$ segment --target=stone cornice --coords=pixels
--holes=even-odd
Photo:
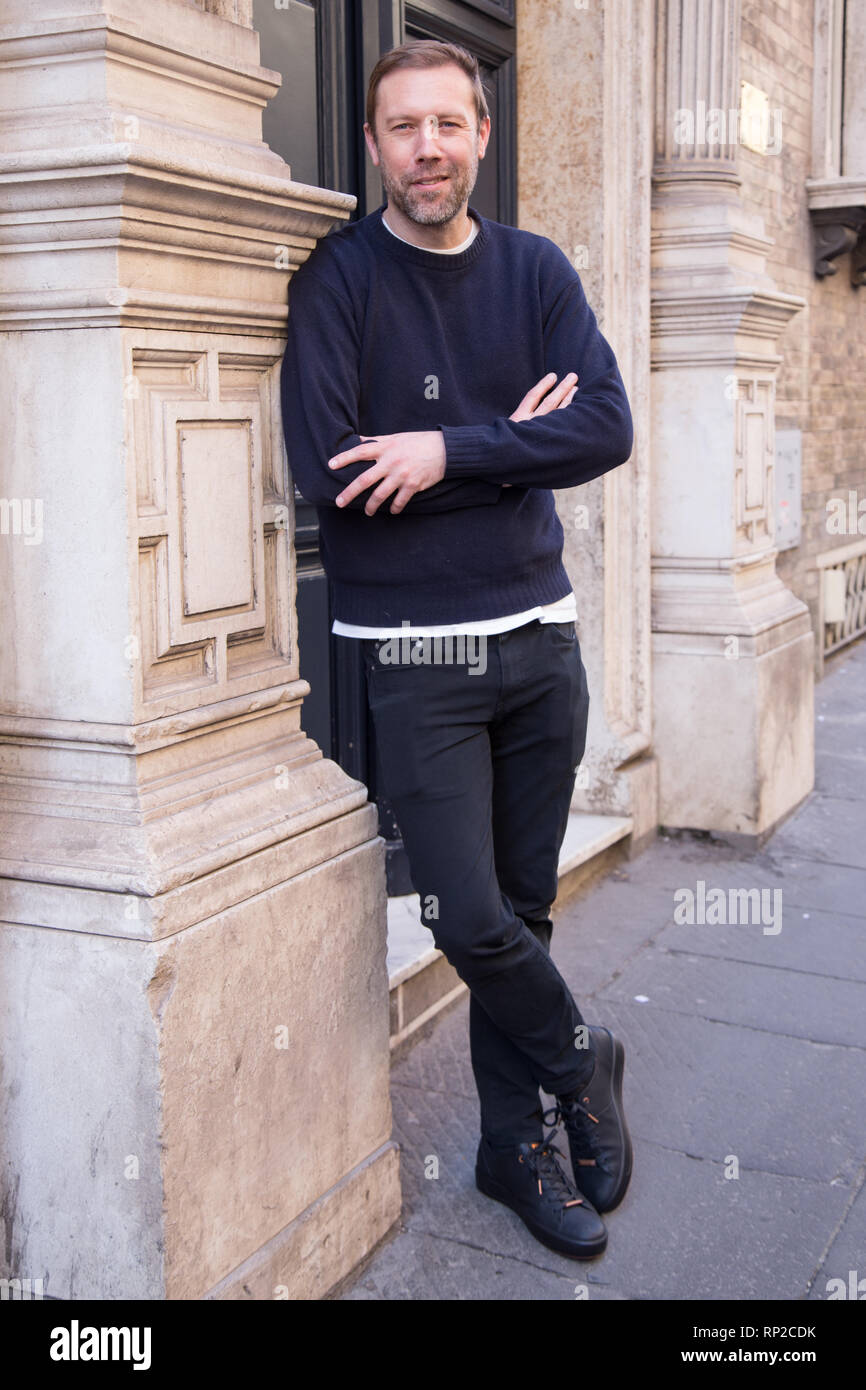
[[[316,188],[278,175],[195,160],[171,159],[135,141],[65,150],[20,152],[0,158],[0,175],[7,209],[0,218],[0,243],[5,254],[4,292],[0,295],[0,322],[17,329],[91,325],[246,330],[257,334],[283,331],[286,313],[285,276],[305,260],[320,237],[349,214],[356,201],[351,195]],[[185,291],[189,258],[212,263],[218,292],[208,296]],[[147,288],[140,286],[141,258],[146,258]],[[56,254],[56,272],[51,276],[51,252]],[[287,167],[274,155],[276,169]]]
[[[308,681],[298,679],[215,703],[167,713],[159,717],[134,724],[109,724],[84,720],[62,720],[0,712],[0,742],[35,742],[77,746],[89,750],[148,752],[161,748],[197,730],[228,727],[243,719],[261,717],[273,711],[297,704],[311,692]]]
[[[729,363],[736,353],[737,362],[744,363],[742,350],[730,340],[741,334],[763,343],[775,343],[785,325],[793,315],[806,305],[800,296],[736,286],[714,291],[686,289],[653,290],[652,301],[653,367],[676,366],[699,361],[704,365]],[[753,357],[763,365],[779,363],[779,357],[762,351]],[[694,339],[705,339],[703,352],[695,346]],[[678,350],[676,343],[664,343],[668,339],[686,340]]]
[[[292,873],[302,872],[375,836],[376,810],[368,801],[366,788],[324,757],[311,741],[303,738],[307,756],[286,759],[292,794],[273,795],[273,769],[256,768],[246,781],[242,763],[237,763],[238,782],[229,791],[216,790],[179,809],[172,805],[162,817],[121,822],[94,808],[81,807],[74,817],[56,813],[50,783],[44,786],[42,803],[0,805],[4,850],[0,863],[0,918],[137,939],[154,939],[264,890],[286,876],[286,855],[294,859]],[[70,904],[72,917],[58,923],[51,888],[74,888],[86,895],[80,904]],[[116,895],[140,899],[137,911],[126,921]],[[241,860],[251,860],[251,870],[240,883],[232,878],[231,868]],[[159,901],[154,914],[147,899],[178,894],[179,903]],[[207,835],[202,837],[202,812],[206,812]]]
[[[7,206],[13,213],[40,207],[60,208],[122,202],[123,193],[147,189],[159,207],[160,189],[166,209],[200,214],[201,209],[209,207],[213,218],[246,220],[248,226],[261,226],[260,217],[266,205],[288,212],[298,210],[311,238],[315,240],[333,224],[335,212],[348,214],[356,205],[354,196],[322,189],[273,174],[241,168],[228,168],[203,161],[175,159],[133,141],[68,149],[30,150],[0,156],[0,181],[7,186]],[[93,184],[96,179],[116,180],[113,184]],[[287,168],[276,156],[272,156],[275,166]],[[63,185],[63,200],[59,199],[56,185]],[[41,197],[32,190],[43,188]],[[283,219],[274,225],[285,228]]]
[[[11,26],[0,26],[0,65],[6,67],[82,57],[92,55],[169,72],[177,79],[221,90],[231,90],[263,106],[280,86],[280,75],[258,64],[233,56],[224,62],[219,56],[163,43],[131,22],[113,15],[105,19],[94,15],[91,22],[76,19],[53,21],[48,25],[15,34]]]
[[[834,208],[854,206],[866,207],[866,177],[860,176],[841,176],[829,178],[807,178],[805,184],[809,208]]]
[[[762,650],[761,637],[772,642],[775,629],[782,625],[788,629],[787,641],[810,632],[811,622],[807,605],[788,589],[773,570],[776,549],[772,547],[749,559],[750,564],[738,566],[733,572],[734,584],[720,569],[716,579],[705,562],[699,562],[686,569],[673,567],[666,558],[653,557],[653,588],[652,605],[654,634],[693,634],[699,644],[733,635],[757,639]],[[747,576],[749,569],[754,569],[754,576],[740,586],[735,579]],[[720,642],[716,654],[723,659],[724,650]]]
[[[684,248],[692,252],[699,249],[702,253],[709,248],[721,251],[731,250],[764,257],[773,243],[771,238],[741,229],[732,228],[730,224],[720,220],[715,226],[698,227],[693,225],[655,226],[651,233],[651,243],[653,254],[674,249],[680,250]]]
[[[252,302],[248,300],[171,295],[122,288],[108,291],[92,290],[0,295],[0,327],[6,331],[80,327],[128,328],[133,326],[177,330],[223,332],[241,332],[258,337],[285,332],[287,306],[274,301]]]
[[[272,850],[284,858],[283,844],[321,826],[318,850],[307,840],[305,869],[333,854],[334,819],[364,812],[347,830],[346,848],[370,837],[366,788],[329,760],[298,726],[298,706],[309,685],[299,681],[131,726],[5,715],[0,718],[0,919],[19,922],[20,879],[44,890],[46,919],[28,914],[29,923],[52,925],[50,885],[74,888],[98,895],[84,900],[65,926],[145,939],[182,924],[157,923],[144,906],[128,920],[118,910],[117,893],[145,898],[191,887],[246,857]],[[191,894],[183,911],[192,921],[206,914]],[[254,874],[256,886],[244,895],[267,887],[266,876]],[[180,757],[170,746],[184,738]],[[217,886],[219,905],[227,905]]]

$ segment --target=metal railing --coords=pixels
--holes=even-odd
[[[866,538],[817,556],[817,563],[820,579],[820,612],[822,619],[822,638],[819,655],[819,677],[823,672],[823,661],[827,656],[866,633]]]

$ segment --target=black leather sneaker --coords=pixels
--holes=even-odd
[[[588,1259],[602,1253],[607,1246],[607,1233],[603,1222],[591,1203],[578,1192],[557,1158],[564,1155],[546,1140],[522,1143],[508,1150],[493,1150],[482,1135],[476,1162],[476,1184],[481,1192],[515,1211],[535,1237],[549,1248],[576,1259]]]
[[[595,1067],[590,1079],[575,1095],[557,1098],[557,1105],[543,1115],[546,1124],[556,1124],[561,1118],[567,1135],[575,1182],[581,1194],[589,1200],[598,1212],[611,1211],[622,1201],[631,1179],[633,1152],[622,1104],[622,1087],[624,1067],[624,1046],[606,1027],[589,1026],[595,1054]]]

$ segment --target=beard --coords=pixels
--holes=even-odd
[[[479,159],[476,150],[469,165],[460,173],[444,165],[427,171],[417,170],[402,180],[394,180],[386,170],[384,162],[380,163],[381,176],[388,203],[394,206],[413,222],[422,225],[443,225],[454,218],[468,199],[476,183]],[[443,190],[426,190],[414,186],[414,181],[424,176],[425,172],[431,177],[440,175],[449,177]]]

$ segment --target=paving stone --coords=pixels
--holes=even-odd
[[[832,1293],[834,1300],[842,1301],[844,1292],[844,1301],[866,1301],[866,1182],[861,1187],[829,1249],[815,1278],[808,1296],[810,1300],[828,1300]],[[829,1281],[842,1279],[843,1283],[841,1289],[838,1283],[830,1284]]]
[[[866,757],[866,718],[862,712],[862,693],[861,696],[861,712],[832,717],[828,715],[816,718],[816,734],[820,742],[821,751],[860,760]]]
[[[648,1005],[621,1002],[612,998],[597,1002],[601,1021],[623,1039],[626,1052],[624,1100],[632,1136],[718,1163],[733,1153],[742,1167],[807,1178],[833,1186],[851,1188],[866,1153],[866,1117],[862,1099],[866,1091],[866,1050],[822,1044],[803,1039],[717,1022]]]
[[[469,996],[465,995],[432,1022],[425,1025],[422,1036],[392,1065],[392,1086],[408,1084],[445,1098],[459,1094],[473,1101],[477,1112],[477,1096],[469,1050]]]
[[[630,878],[611,878],[599,886],[589,899],[570,903],[559,916],[554,913],[554,931],[551,943],[552,956],[583,1011],[583,1002],[601,988],[623,965],[664,927],[672,910],[675,879],[668,881],[666,871],[674,872],[672,864],[659,867],[652,880],[642,867],[631,876],[632,865],[617,874],[630,873]]]
[[[861,802],[866,800],[866,757],[854,757],[848,753],[837,753],[828,751],[823,753],[816,770],[815,789],[818,794],[828,794],[838,798]],[[855,814],[853,808],[848,814]]]
[[[822,861],[806,859],[799,855],[787,855],[780,852],[773,856],[774,871],[779,875],[774,881],[782,886],[785,904],[805,910],[817,910],[866,917],[866,873],[863,869],[832,865]],[[756,876],[753,883],[758,886],[759,881]]]
[[[866,868],[866,837],[863,833],[862,817],[851,814],[850,802],[825,795],[817,796],[800,811],[796,817],[781,827],[774,837],[774,850],[786,855],[795,856],[862,869]]]
[[[679,952],[669,952],[656,947],[645,950],[600,997],[631,1001],[641,994],[660,1008],[820,1042],[861,1047],[865,1046],[866,986],[863,982],[746,963]],[[744,934],[761,928],[740,927]],[[711,934],[713,927],[693,928]]]
[[[692,1158],[658,1145],[644,1144],[623,1206],[606,1216],[609,1246],[598,1262],[599,1275],[633,1299],[694,1300],[803,1299],[823,1242],[844,1208],[847,1192],[816,1182],[741,1167],[739,1179],[725,1179],[725,1164]]]
[[[456,1241],[410,1230],[399,1235],[375,1257],[370,1267],[351,1289],[342,1294],[342,1301],[383,1300],[575,1301],[579,1291],[582,1302],[618,1300],[626,1296],[608,1284],[590,1279],[582,1262],[568,1262],[570,1269],[559,1272],[518,1259],[511,1259]]]
[[[711,956],[822,975],[866,982],[866,918],[815,911],[807,912],[786,902],[783,917],[783,930],[777,935],[771,936],[742,925],[668,925],[656,936],[654,944],[664,950]]]

